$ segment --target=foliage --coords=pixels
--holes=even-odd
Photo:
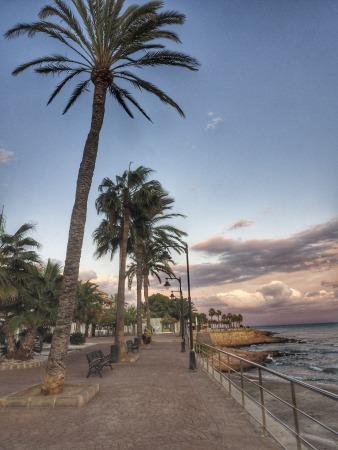
[[[161,11],[162,1],[153,1],[140,5],[131,5],[122,12],[125,0],[72,0],[70,5],[63,0],[54,0],[51,4],[44,6],[39,13],[39,21],[31,23],[19,23],[5,33],[5,37],[10,38],[25,35],[32,37],[40,33],[58,41],[72,56],[57,54],[43,56],[21,64],[13,71],[13,75],[17,75],[32,67],[36,73],[44,75],[65,75],[64,79],[55,88],[48,101],[49,105],[66,85],[80,78],[63,111],[65,114],[82,94],[89,90],[91,83],[103,78],[106,82],[111,97],[116,100],[130,117],[135,117],[130,108],[134,107],[149,120],[152,120],[133,96],[124,86],[126,84],[133,88],[150,93],[166,104],[177,110],[180,115],[185,115],[177,103],[158,87],[139,76],[138,69],[143,67],[164,66],[174,66],[196,71],[199,65],[197,60],[183,53],[167,50],[164,44],[165,40],[177,43],[181,41],[176,33],[163,27],[170,25],[182,25],[185,21],[185,16],[175,11]]]
[[[79,332],[75,332],[70,335],[70,344],[73,345],[80,345],[84,344],[86,340],[85,335]]]
[[[182,309],[181,299],[177,298],[178,299],[173,300],[167,296],[158,293],[152,295],[148,298],[151,317],[162,318],[172,318],[176,320],[179,320],[181,316],[181,307]],[[189,307],[188,300],[184,298],[183,303],[184,318],[188,320],[189,314]],[[195,311],[194,305],[192,304],[193,311]]]

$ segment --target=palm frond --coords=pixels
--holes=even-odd
[[[81,95],[83,92],[87,90],[88,85],[90,82],[89,78],[88,80],[82,82],[77,85],[72,94],[63,112],[63,114],[66,114],[67,112],[77,100]]]

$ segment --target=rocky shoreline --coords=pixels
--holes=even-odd
[[[285,356],[285,352],[273,351],[250,351],[242,350],[239,348],[254,345],[277,343],[297,342],[296,340],[283,337],[274,336],[273,332],[259,330],[252,328],[241,328],[219,331],[201,332],[197,334],[197,342],[215,346],[234,355],[245,359],[253,363],[264,364],[269,362],[273,358]],[[220,370],[227,371],[230,365],[230,369],[238,370],[242,364],[242,369],[249,370],[254,366],[248,362],[243,362],[234,357],[229,357],[222,355],[220,360],[221,364]]]

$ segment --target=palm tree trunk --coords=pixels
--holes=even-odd
[[[119,273],[118,288],[116,310],[116,322],[115,339],[115,343],[118,347],[118,360],[125,360],[126,354],[124,343],[124,314],[125,292],[126,270],[127,250],[127,246],[129,234],[130,218],[130,211],[126,208],[124,215],[122,236],[120,248],[120,262]]]
[[[82,159],[78,174],[75,198],[71,219],[68,240],[63,276],[63,287],[59,302],[56,324],[53,334],[46,372],[41,389],[44,394],[54,394],[62,392],[65,378],[65,361],[69,343],[69,339],[76,298],[76,293],[83,238],[86,219],[88,197],[92,181],[98,149],[99,137],[104,118],[106,94],[108,86],[108,80],[96,77],[93,101],[91,127],[85,145]]]
[[[81,323],[80,321],[76,321],[75,327],[75,331],[76,333],[80,333],[81,331]]]
[[[35,337],[36,337],[37,329],[37,328],[33,326],[29,328],[28,328],[21,347],[17,352],[16,355],[16,359],[25,360],[26,360],[32,357],[32,353],[34,345]]]
[[[144,296],[146,311],[146,318],[147,328],[150,328],[150,313],[149,302],[148,298],[149,296],[148,290],[149,286],[149,279],[148,275],[145,275],[144,278]]]
[[[9,359],[13,359],[15,356],[15,346],[14,333],[11,331],[6,327],[4,327],[5,336],[6,340],[7,348],[6,358]]]
[[[138,342],[142,342],[142,309],[141,311],[142,305],[142,277],[143,279],[142,272],[142,248],[140,243],[136,243],[136,265],[137,263],[136,272],[137,296],[137,337],[141,340]]]

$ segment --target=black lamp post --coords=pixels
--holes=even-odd
[[[194,351],[193,336],[192,312],[191,292],[190,287],[190,275],[189,258],[189,254],[188,245],[186,244],[180,247],[185,252],[186,256],[187,283],[188,293],[189,317],[189,344],[190,349],[189,356],[189,369],[194,370],[196,369],[196,356]],[[183,299],[181,285],[181,278],[179,278],[181,299]],[[170,282],[169,284],[168,278],[164,286],[170,287]],[[183,317],[183,300],[182,301],[182,319]],[[184,335],[182,336],[182,343],[184,339],[184,347],[185,345]],[[177,278],[174,279],[178,280]]]
[[[184,306],[182,289],[181,282],[181,277],[177,277],[173,275],[174,276],[166,277],[166,281],[164,285],[168,289],[171,285],[169,281],[170,280],[174,280],[178,281],[179,285],[179,291],[172,291],[171,298],[175,298],[174,294],[172,293],[177,292],[179,292],[180,296],[181,304],[181,318],[180,322],[181,334],[181,352],[185,352],[185,343],[184,322]]]

